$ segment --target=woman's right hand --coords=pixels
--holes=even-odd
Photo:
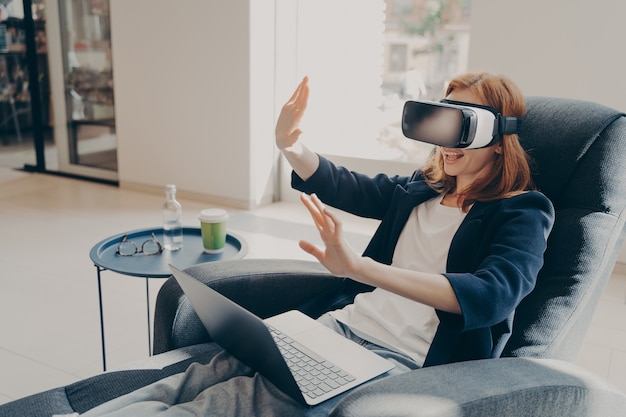
[[[283,150],[292,146],[297,143],[302,132],[299,128],[300,122],[307,106],[309,93],[308,78],[305,76],[296,89],[287,103],[283,106],[275,128],[276,144],[279,149]]]

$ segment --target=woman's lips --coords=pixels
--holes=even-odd
[[[463,153],[459,151],[445,150],[443,152],[444,158],[446,162],[452,162],[457,160],[463,157],[464,155]]]

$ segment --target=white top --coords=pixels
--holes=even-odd
[[[374,291],[357,295],[353,304],[330,313],[339,321],[349,326],[354,333],[363,338],[386,348],[406,354],[422,365],[436,331],[439,321],[433,308],[376,287]],[[448,252],[453,236],[466,215],[460,209],[441,205],[444,196],[440,196],[416,207],[407,221],[396,245],[391,266],[429,273],[445,273]]]

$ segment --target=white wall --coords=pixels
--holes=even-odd
[[[274,0],[180,0],[173,2],[158,0],[111,0],[111,11],[118,147],[119,179],[122,187],[160,189],[165,183],[175,183],[183,192],[235,207],[249,208],[269,202],[274,191],[272,178],[275,74],[274,67]],[[468,68],[508,74],[528,95],[546,95],[585,99],[626,110],[626,57],[621,48],[626,32],[622,17],[626,15],[626,3],[609,0],[582,1],[562,0],[475,0],[472,5],[472,28]],[[284,72],[285,62],[276,74],[290,87],[276,87],[291,91],[295,79]],[[279,46],[286,40],[277,39]]]
[[[183,194],[199,196],[219,204],[247,208],[271,201],[273,193],[272,168],[273,156],[274,13],[272,0],[231,0],[227,1],[179,0],[172,2],[149,0],[110,0],[118,146],[118,174],[121,187],[155,190],[173,182]]]
[[[626,14],[626,2],[611,0],[584,1],[580,0],[478,0],[472,2],[472,12],[469,66],[470,70],[485,70],[505,74],[512,78],[527,95],[555,96],[591,100],[622,110],[626,110],[626,56],[623,52],[623,43],[626,38],[626,26],[623,21]]]
[[[578,1],[566,0],[478,0],[472,2],[472,14],[469,65],[470,70],[484,70],[508,75],[517,83],[525,94],[573,98],[594,101],[626,112],[626,56],[623,52],[623,43],[626,38],[626,25],[623,20],[626,15],[626,2],[611,0]],[[626,246],[619,257],[620,262],[626,263]]]

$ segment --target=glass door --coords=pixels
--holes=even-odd
[[[47,60],[46,20],[44,0],[0,0],[0,167],[40,170],[45,170],[44,153],[49,154],[54,152],[49,117],[49,103],[50,93]],[[23,10],[32,10],[26,15]]]
[[[109,5],[109,0],[47,0],[49,12],[49,35],[61,40],[55,46],[55,52],[51,51],[50,69],[54,111],[54,133],[59,155],[59,171],[74,174],[107,180],[117,181],[117,143],[115,122]],[[52,13],[59,13],[53,20]]]

